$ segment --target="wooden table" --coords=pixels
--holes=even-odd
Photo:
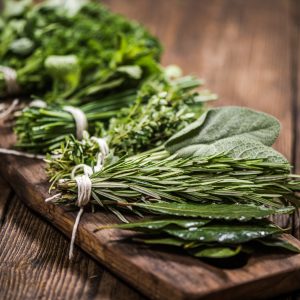
[[[293,0],[153,0],[105,0],[114,11],[120,12],[143,23],[164,42],[165,50],[163,64],[179,64],[186,73],[192,73],[206,79],[208,87],[219,94],[220,98],[217,105],[240,105],[252,107],[275,115],[282,122],[282,132],[275,147],[288,157],[295,167],[296,171],[300,172],[300,102],[298,93],[300,81],[299,63],[300,47],[300,1]],[[0,299],[146,299],[119,279],[76,247],[77,254],[81,256],[80,263],[73,264],[68,261],[67,256],[69,241],[54,228],[25,207],[14,195],[8,184],[0,180]],[[300,238],[299,220],[296,215],[289,218],[280,218],[276,220],[279,224],[290,227],[293,235]],[[300,295],[294,294],[279,299],[300,299]]]

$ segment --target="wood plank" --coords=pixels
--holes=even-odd
[[[195,258],[174,253],[169,253],[162,251],[154,251],[148,248],[119,241],[130,235],[119,230],[106,230],[94,233],[95,226],[110,224],[116,222],[115,217],[107,212],[98,212],[96,213],[85,213],[81,220],[77,235],[76,243],[90,255],[116,273],[152,299],[221,299],[238,299],[242,296],[247,299],[247,295],[255,295],[256,299],[264,298],[297,289],[300,278],[300,255],[276,252],[262,253],[251,257],[248,263],[241,268],[233,269],[223,269],[215,267]],[[45,203],[44,199],[48,196],[48,185],[42,162],[35,160],[4,155],[0,161],[0,171],[3,177],[9,181],[20,198],[31,208],[44,217],[70,238],[76,213],[67,211],[62,207]],[[1,128],[0,145],[4,147],[10,147],[14,142],[14,137],[8,129]],[[75,256],[75,263],[80,263],[80,257]],[[300,242],[296,241],[300,246]]]
[[[9,204],[6,210],[5,218],[0,227],[0,296],[1,300],[51,299],[70,299],[74,300],[81,299],[100,299],[113,300],[129,299],[138,300],[145,299],[140,294],[125,285],[123,281],[117,278],[83,252],[75,250],[77,262],[73,263],[66,259],[69,245],[69,240],[49,224],[39,218],[11,193],[10,187],[0,177],[0,208],[4,201]]]
[[[293,163],[295,167],[296,172],[300,174],[300,51],[300,2],[293,0],[290,2],[291,30],[291,47],[292,51],[291,68],[291,85],[292,89],[293,111],[293,126],[294,136],[293,159]],[[294,215],[293,230],[293,235],[300,239],[300,220],[299,213]]]
[[[221,96],[220,104],[241,104],[257,108],[275,114],[283,123],[284,131],[277,145],[278,149],[291,158],[292,127],[291,118],[290,84],[289,79],[290,71],[288,62],[290,58],[289,41],[287,37],[289,15],[287,1],[219,1],[191,1],[164,1],[156,2],[155,14],[153,11],[153,1],[139,0],[131,0],[129,5],[124,1],[108,1],[115,10],[127,10],[129,14],[151,25],[151,29],[159,35],[167,45],[163,63],[178,63],[188,72],[193,72],[207,78],[209,87],[217,91]],[[93,215],[85,214],[79,232],[78,243],[92,255],[102,261],[153,298],[195,298],[202,296],[206,299],[224,299],[265,297],[292,289],[296,286],[299,279],[299,256],[289,256],[287,263],[281,255],[263,255],[252,258],[246,267],[238,270],[221,270],[191,258],[127,246],[123,244],[110,243],[109,239],[117,239],[123,235],[117,231],[94,234],[90,233],[96,223],[115,221],[111,215],[98,213]],[[47,190],[44,174],[37,162],[12,158],[8,158],[0,161],[5,174],[10,178],[27,203],[51,220],[59,228],[69,236],[74,219],[74,214],[57,207],[45,205],[43,201]],[[264,277],[264,282],[256,274]],[[86,241],[87,233],[90,238]],[[32,173],[35,177],[30,179]]]
[[[0,192],[1,190],[0,199],[0,226],[4,221],[7,209],[9,203],[9,199],[11,198],[13,191],[12,193],[11,187],[7,184],[9,183],[5,182],[1,177],[0,180]]]

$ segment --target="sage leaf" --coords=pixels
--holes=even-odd
[[[178,156],[181,157],[195,156],[200,157],[207,157],[220,154],[223,154],[230,157],[238,159],[262,159],[266,162],[282,163],[286,164],[286,168],[289,169],[289,163],[285,157],[281,154],[272,148],[261,143],[261,142],[243,137],[230,137],[225,139],[219,140],[213,143],[209,144],[197,145],[193,145],[185,147],[177,151]]]
[[[265,146],[271,146],[275,141],[279,134],[280,128],[280,124],[276,118],[262,112],[258,112],[247,108],[239,107],[224,107],[211,109],[204,114],[196,121],[192,123],[174,135],[166,142],[165,147],[171,154],[176,153],[181,156],[188,157],[192,155],[197,156],[205,156],[224,152],[231,157],[238,158],[267,158],[271,161],[280,161],[285,160],[281,155],[276,152],[273,153],[271,149]]]

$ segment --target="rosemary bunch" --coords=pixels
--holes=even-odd
[[[289,172],[289,166],[283,163],[276,164],[259,159],[254,160],[234,159],[221,155],[205,158],[180,158],[163,151],[150,154],[144,154],[122,159],[104,166],[103,170],[91,176],[92,186],[92,205],[107,209],[114,213],[121,221],[128,222],[124,215],[125,211],[137,214],[156,214],[161,215],[158,219],[134,222],[124,225],[103,226],[96,229],[111,228],[117,228],[142,232],[143,235],[134,236],[132,240],[150,245],[168,245],[182,248],[192,255],[198,257],[223,258],[234,256],[243,252],[248,253],[257,249],[257,244],[284,248],[296,252],[300,250],[281,237],[284,231],[265,219],[274,214],[288,214],[294,211],[293,207],[285,206],[289,203],[299,204],[299,199],[294,193],[300,191],[300,183]],[[74,205],[77,198],[77,188],[75,180],[59,180],[56,186],[61,193],[58,203],[66,205]]]
[[[255,205],[259,212],[262,205],[270,208],[270,212],[263,209],[263,213],[271,214],[282,208],[289,202],[297,203],[298,199],[294,193],[300,191],[300,183],[290,174],[289,167],[286,163],[273,163],[260,159],[233,159],[224,155],[219,155],[203,158],[196,157],[182,158],[170,154],[166,151],[159,151],[148,154],[141,154],[130,157],[124,157],[110,164],[106,164],[100,172],[95,173],[91,176],[92,186],[92,203],[104,207],[112,207],[121,211],[129,210],[197,217],[206,217],[215,218],[218,214],[214,215],[213,208],[218,208],[218,204],[227,204],[229,208],[239,210],[239,206],[234,204]],[[75,180],[59,180],[56,187],[63,193],[59,203],[74,204],[77,198],[77,187]],[[233,216],[238,219],[248,219],[252,209],[248,207],[246,212]],[[201,211],[202,206],[213,210]],[[222,206],[221,215],[225,213]],[[200,208],[199,213],[196,207]]]

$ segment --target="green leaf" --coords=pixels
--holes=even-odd
[[[262,159],[265,161],[286,164],[287,169],[289,169],[289,163],[285,157],[281,154],[272,148],[264,145],[261,142],[244,137],[228,137],[230,138],[222,139],[210,144],[197,145],[193,145],[185,147],[177,151],[178,156],[183,157],[191,156],[206,157],[222,154],[233,158],[242,159]]]
[[[80,10],[88,1],[86,0],[66,0],[62,2],[59,0],[48,0],[47,3],[47,5],[57,7],[66,12],[69,17],[71,17],[77,14]]]
[[[33,51],[34,46],[34,42],[31,40],[25,37],[19,39],[17,39],[13,41],[10,45],[10,50],[14,53],[18,55],[25,56],[29,54]]]
[[[45,67],[53,77],[57,81],[61,80],[68,84],[70,89],[73,90],[77,87],[78,84],[80,79],[80,75],[81,71],[79,62],[76,56],[74,55],[68,55],[62,56],[50,55],[45,61]]]
[[[202,247],[199,249],[197,248],[189,251],[189,253],[196,257],[218,258],[225,258],[234,256],[241,252],[242,248],[239,244],[238,246],[234,248],[226,247],[208,247],[203,249],[203,247]]]
[[[175,246],[179,247],[183,246],[185,242],[183,240],[172,237],[166,238],[159,238],[161,237],[155,238],[149,238],[139,237],[135,237],[131,240],[138,242],[141,242],[146,244],[155,245],[160,245]]]
[[[224,243],[230,243],[234,244],[239,243],[243,243],[251,240],[265,237],[274,234],[282,232],[282,229],[274,225],[270,224],[255,224],[252,223],[248,224],[223,224],[209,225],[202,227],[198,228],[178,229],[169,229],[163,230],[168,234],[187,241],[213,242]]]
[[[300,253],[300,248],[286,239],[280,236],[279,237],[266,239],[262,239],[256,240],[260,243],[266,246],[275,247],[286,249],[293,252]]]
[[[134,222],[127,224],[120,224],[109,226],[108,227],[112,228],[129,229],[134,229],[138,230],[139,229],[144,230],[142,229],[155,230],[159,230],[167,227],[171,225],[175,225],[182,228],[199,227],[203,226],[210,222],[209,220],[189,219],[165,219],[161,220],[152,219],[139,222]],[[107,228],[107,226],[103,227]]]
[[[197,217],[213,219],[240,220],[244,221],[249,220],[253,218],[262,218],[267,217],[278,212],[276,209],[267,208],[263,206],[259,206],[238,204],[209,204],[207,205],[199,204],[177,203],[159,202],[157,203],[133,203],[130,205],[139,207],[144,209],[150,211],[158,213],[171,215],[191,217]],[[288,213],[290,213],[295,209],[291,207]]]
[[[275,151],[265,146],[271,146],[279,135],[280,125],[277,119],[267,114],[240,107],[222,107],[209,110],[196,121],[177,133],[166,142],[165,147],[171,154],[176,153],[184,157],[193,155],[196,156],[207,156],[225,152],[228,156],[236,158],[264,158],[271,161],[282,162],[286,162],[285,158]]]

